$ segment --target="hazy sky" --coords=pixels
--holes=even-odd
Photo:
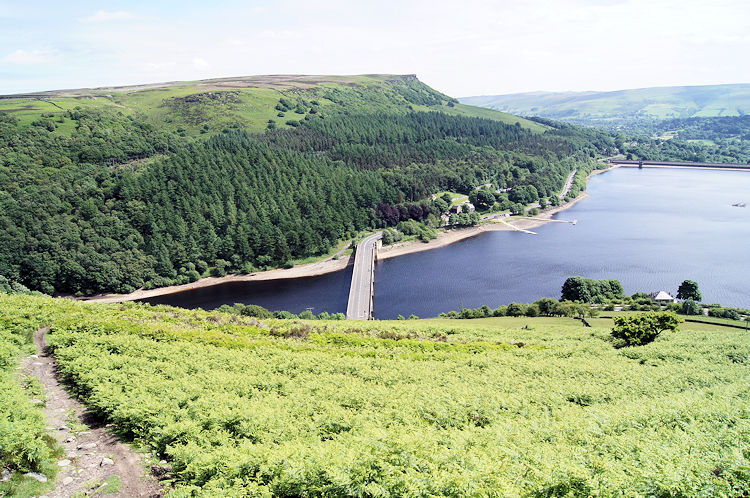
[[[746,0],[452,0],[353,0],[199,1],[0,1],[0,94],[29,91],[261,74],[320,74],[415,73],[425,82],[450,95],[463,96],[543,90],[608,90],[654,86],[750,82],[750,3]]]

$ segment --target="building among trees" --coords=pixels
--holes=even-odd
[[[661,290],[662,291],[651,293],[650,296],[656,303],[661,304],[668,304],[677,302],[677,300],[665,291]]]

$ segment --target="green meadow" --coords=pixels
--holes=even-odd
[[[614,349],[609,334],[612,320],[596,317],[591,329],[570,318],[493,318],[469,320],[345,321],[264,320],[228,314],[133,304],[97,305],[45,297],[0,295],[0,325],[3,342],[28,343],[29,332],[43,325],[51,326],[47,339],[59,363],[61,375],[90,409],[173,467],[173,496],[746,496],[750,485],[750,336],[745,331],[721,326],[685,323],[646,346]],[[28,420],[34,431],[43,433],[42,421]],[[26,403],[16,403],[2,412],[26,409]],[[26,345],[16,355],[30,352]]]

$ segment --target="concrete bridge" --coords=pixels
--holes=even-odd
[[[628,160],[612,159],[607,161],[608,164],[630,167],[685,167],[708,168],[733,169],[739,169],[750,170],[750,164],[736,163],[707,163],[699,162],[677,161],[661,161],[655,160],[651,161],[647,160]]]
[[[374,268],[378,250],[381,244],[382,232],[379,232],[366,238],[357,245],[346,316],[350,320],[367,320],[372,319],[373,311],[374,283]]]

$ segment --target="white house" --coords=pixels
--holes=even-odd
[[[678,301],[665,291],[662,290],[658,292],[651,293],[650,296],[656,303],[661,304],[665,304],[674,303]]]

